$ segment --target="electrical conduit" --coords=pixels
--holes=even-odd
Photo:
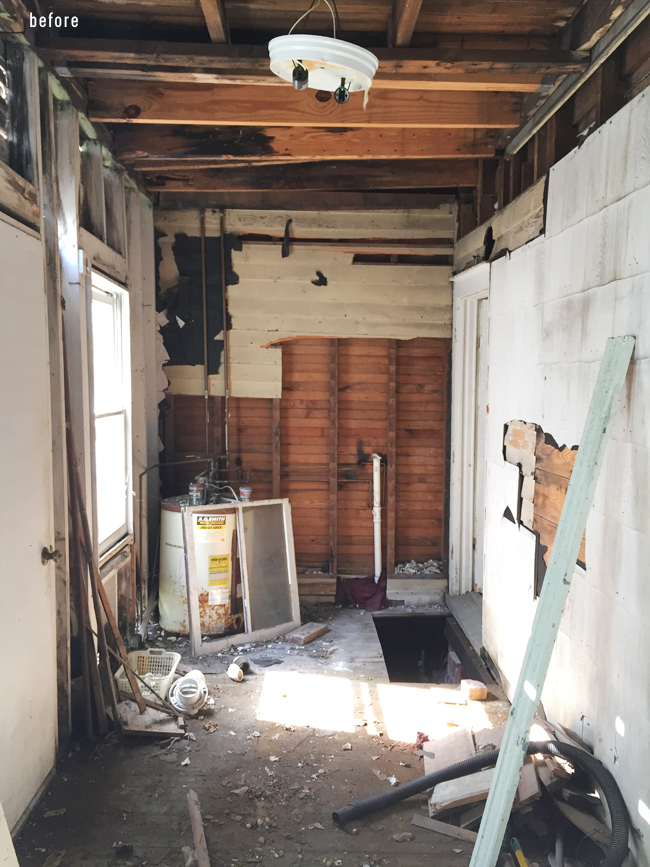
[[[381,537],[381,477],[380,473],[381,461],[381,456],[375,453],[372,455],[373,467],[373,506],[372,511],[373,517],[374,539],[374,551],[375,571],[374,578],[376,584],[381,576],[382,566]]]

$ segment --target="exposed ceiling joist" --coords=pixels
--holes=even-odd
[[[321,103],[314,92],[296,92],[291,89],[257,88],[235,85],[224,87],[204,85],[90,81],[88,115],[94,121],[235,126],[283,126],[347,128],[352,127],[457,128],[517,128],[520,122],[520,100],[517,94],[498,93],[403,91],[379,91],[371,94],[367,108],[363,109],[363,93],[353,94],[345,105],[339,105],[332,99]]]
[[[220,70],[161,68],[97,64],[87,64],[76,62],[53,61],[53,67],[59,76],[66,78],[174,82],[178,83],[229,84],[288,87],[288,83],[275,76],[262,75],[252,71],[249,76],[244,73],[224,73]],[[380,90],[426,90],[515,92],[528,93],[536,92],[542,84],[544,75],[540,73],[531,74],[488,72],[479,73],[418,75],[381,75],[373,80],[373,92]]]
[[[581,74],[568,76],[529,118],[508,144],[505,150],[506,155],[510,156],[518,152],[535,134],[571,97],[587,79],[591,77],[635,29],[650,16],[650,0],[633,0],[591,50],[590,66]]]
[[[601,39],[617,19],[630,4],[631,0],[586,0],[578,8],[574,15],[561,31],[558,38],[558,43],[570,50],[581,51],[588,51]]]
[[[44,59],[59,65],[67,64],[73,74],[75,63],[89,69],[95,63],[97,71],[106,70],[138,71],[192,73],[218,76],[225,82],[230,76],[237,82],[250,78],[255,85],[266,79],[275,83],[279,80],[270,72],[267,46],[205,44],[39,37],[37,50]],[[380,63],[374,81],[377,86],[383,81],[398,80],[407,81],[409,76],[524,75],[564,74],[582,71],[587,63],[586,58],[576,53],[555,48],[507,48],[507,40],[500,40],[499,46],[490,49],[437,47],[428,49],[374,49]]]
[[[222,0],[200,0],[201,8],[203,13],[210,37],[213,43],[227,43],[230,41],[229,36],[229,29],[224,6]]]
[[[144,174],[147,189],[172,192],[189,191],[219,192],[271,190],[328,190],[337,191],[444,188],[476,186],[478,178],[478,162],[474,160],[456,160],[370,161],[361,163],[341,162],[304,163],[292,165],[290,173],[284,166],[259,166],[244,168],[225,168],[185,171],[176,170],[158,174]]]
[[[283,191],[229,192],[219,193],[203,192],[177,193],[161,192],[157,194],[158,207],[165,210],[192,209],[196,208],[217,209],[221,208],[234,209],[301,211],[368,211],[391,210],[431,210],[444,206],[453,207],[455,203],[455,195],[431,193],[397,193],[310,191]]]
[[[204,162],[206,167],[247,159],[262,162],[324,160],[411,159],[433,158],[492,157],[495,151],[495,134],[493,130],[455,129],[426,130],[400,129],[349,129],[335,131],[319,128],[226,128],[139,124],[121,126],[115,130],[115,145],[119,158],[138,169],[163,168],[173,161]]]
[[[422,3],[422,0],[394,0],[392,20],[390,27],[393,42],[395,46],[408,46],[411,40],[415,27]]]

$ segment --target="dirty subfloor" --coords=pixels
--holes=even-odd
[[[212,867],[259,864],[265,867],[396,865],[467,867],[471,846],[410,824],[415,811],[426,815],[425,794],[342,829],[331,823],[332,810],[389,788],[391,775],[403,783],[423,774],[423,762],[413,746],[418,730],[431,736],[451,725],[470,725],[475,729],[499,725],[506,719],[508,706],[501,696],[463,705],[440,703],[429,685],[390,684],[372,619],[369,613],[323,605],[309,612],[310,618],[328,622],[330,632],[302,649],[277,640],[243,650],[249,659],[274,658],[283,662],[266,667],[251,661],[253,670],[241,684],[230,681],[225,671],[235,652],[190,660],[184,641],[174,645],[185,652],[181,666],[203,670],[216,705],[188,723],[190,736],[172,743],[137,737],[114,738],[92,745],[74,741],[59,764],[55,778],[16,842],[21,867],[56,867],[59,853],[61,867],[186,867],[182,847],[194,847],[186,796],[189,788],[198,792]],[[412,834],[412,840],[397,841],[393,835]],[[204,728],[209,721],[218,723],[213,733]],[[45,817],[49,810],[66,812]]]

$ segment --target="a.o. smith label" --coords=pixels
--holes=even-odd
[[[225,543],[226,539],[226,516],[212,515],[203,515],[197,514],[195,517],[195,537],[197,542],[202,543]]]

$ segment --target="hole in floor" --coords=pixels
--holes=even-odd
[[[437,615],[390,615],[382,613],[372,616],[382,649],[390,682],[411,683],[449,683],[448,664],[449,644],[445,634],[446,617]]]

